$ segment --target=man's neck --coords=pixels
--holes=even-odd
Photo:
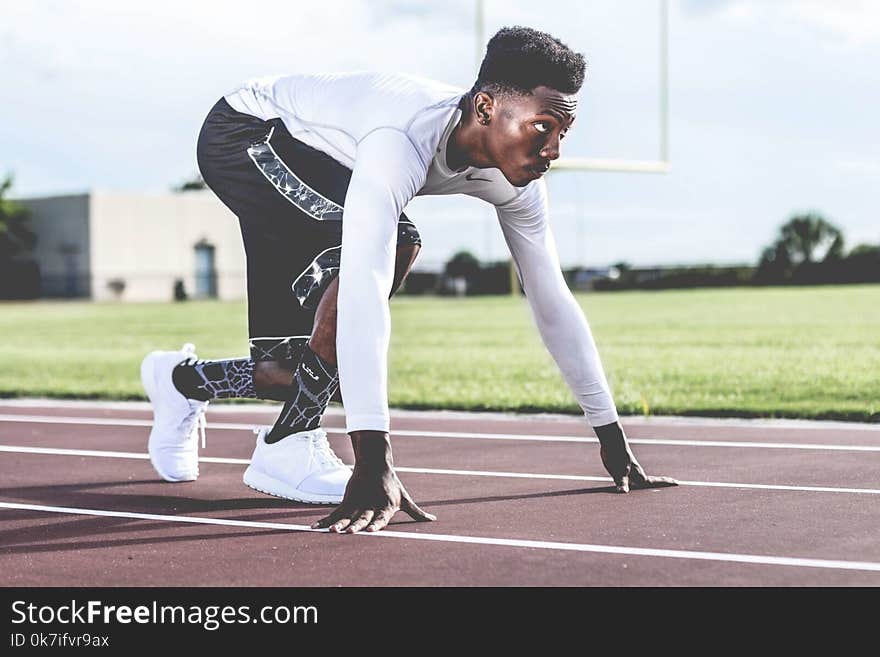
[[[469,97],[465,97],[462,103],[462,115],[458,124],[454,129],[447,142],[446,157],[447,166],[454,171],[461,171],[469,167],[488,168],[494,166],[486,155],[483,140],[484,133],[475,120]]]

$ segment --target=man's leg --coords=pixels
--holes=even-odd
[[[325,293],[318,307],[315,319],[315,326],[308,344],[311,349],[325,361],[336,365],[336,309],[338,290],[338,277],[333,282]],[[392,295],[399,289],[406,277],[410,272],[420,250],[420,244],[415,244],[398,245],[396,257],[394,278],[392,288]]]
[[[176,461],[186,462],[188,480],[197,477],[198,454],[194,423],[184,419],[196,412],[200,422],[208,399],[249,396],[287,401],[276,437],[293,436],[288,440],[265,441],[268,428],[259,431],[256,448],[244,477],[245,484],[269,494],[310,502],[339,503],[351,471],[332,453],[324,433],[317,425],[336,386],[335,362],[322,363],[306,343],[314,332],[317,310],[339,267],[344,200],[351,172],[335,160],[292,138],[279,120],[266,122],[235,112],[221,99],[208,116],[199,137],[198,160],[205,182],[239,219],[247,259],[248,315],[251,357],[219,361],[196,361],[192,348],[163,353],[160,367],[141,368],[144,382],[161,382],[161,399],[149,393],[156,417],[149,444]],[[420,242],[416,228],[405,216],[400,216],[398,245],[409,249],[398,282],[404,279]],[[321,324],[326,325],[335,314],[335,292],[323,304]],[[315,348],[326,355],[321,338],[315,337]],[[325,381],[315,393],[314,378]],[[152,355],[147,360],[152,364],[159,361]]]
[[[255,398],[259,396],[255,389],[254,372],[254,361],[248,358],[206,361],[185,361],[174,368],[172,376],[175,388],[188,398],[203,401],[228,398]]]
[[[173,378],[175,388],[188,399],[202,401],[225,398],[248,397],[290,402],[303,388],[294,382],[304,355],[313,374],[323,369],[305,344],[307,340],[330,364],[329,378],[335,377],[335,315],[336,283],[331,280],[337,272],[344,200],[351,172],[335,160],[294,140],[279,122],[266,122],[235,112],[222,99],[211,111],[199,135],[198,163],[206,183],[239,218],[247,257],[248,299],[251,357],[210,361],[187,360],[175,368]],[[398,232],[398,251],[394,282],[395,291],[410,270],[421,242],[416,227],[407,217],[401,215]],[[328,352],[325,343],[329,337],[332,352]]]
[[[286,403],[278,419],[265,440],[270,444],[292,434],[317,428],[330,400],[338,390],[338,375],[336,355],[336,310],[338,287],[338,276],[330,284],[322,296],[316,312],[314,327],[299,364],[292,373],[274,364],[257,363],[254,372],[255,385],[258,390],[264,388],[269,389],[292,383],[295,393]],[[392,294],[397,290],[410,271],[420,248],[420,243],[403,243],[398,245]]]
[[[252,371],[257,360],[277,360],[292,371],[311,332],[314,309],[305,308],[292,293],[291,283],[322,251],[339,243],[341,212],[326,212],[317,218],[308,214],[309,209],[276,184],[286,171],[284,163],[265,159],[275,154],[268,142],[274,132],[285,133],[281,121],[267,122],[235,111],[221,98],[209,112],[198,138],[197,158],[204,181],[239,219],[246,257],[250,357],[216,361],[198,361],[191,344],[178,351],[151,352],[141,364],[141,380],[153,406],[154,420],[148,444],[152,464],[163,478],[170,481],[192,480],[198,476],[198,432],[204,425],[204,412],[209,399],[265,395],[281,401],[289,399],[293,389],[288,378],[286,389],[256,390]],[[314,170],[321,179],[331,179],[339,164],[308,151],[304,168]],[[344,199],[345,188],[332,189],[333,198]]]
[[[304,356],[309,356],[304,364],[301,358],[297,368],[289,361],[268,360],[255,362],[252,358],[184,361],[174,368],[173,381],[176,389],[189,399],[202,401],[231,398],[257,398],[289,402],[300,392],[293,384],[298,370],[301,378],[305,375],[307,384],[312,378],[303,368],[303,364],[314,371],[315,362],[311,355],[316,355],[323,371],[332,371],[331,378],[335,377],[336,356],[335,349],[338,278],[334,278],[323,295],[316,311],[314,328],[307,344],[312,354],[304,351]],[[398,246],[394,280],[394,291],[398,289],[410,271],[420,249],[420,244],[407,244]],[[303,411],[315,406],[307,399],[302,400]],[[297,426],[290,433],[315,428],[311,426]],[[318,405],[321,417],[326,406],[326,402]],[[312,395],[320,393],[311,386]]]

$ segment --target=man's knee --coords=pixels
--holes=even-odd
[[[336,325],[337,317],[336,308],[339,278],[335,277],[323,294],[317,309],[312,333],[309,343],[310,348],[323,359],[332,364],[336,365]],[[392,295],[396,292],[411,269],[421,247],[420,243],[406,243],[397,245],[394,280],[392,288]]]
[[[415,260],[421,248],[421,243],[414,243],[412,244],[399,244],[396,253],[394,281],[392,288],[392,294],[396,292],[411,270]]]

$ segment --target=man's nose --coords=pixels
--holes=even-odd
[[[550,160],[557,160],[560,156],[560,141],[557,136],[549,141],[540,152],[540,157]]]

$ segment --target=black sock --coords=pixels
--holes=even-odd
[[[325,361],[306,344],[300,363],[294,372],[293,383],[294,395],[292,399],[286,402],[278,419],[264,440],[268,443],[274,443],[289,435],[317,428],[329,402],[339,386],[338,371],[336,366]]]
[[[188,360],[176,366],[172,374],[172,379],[176,389],[187,398],[203,401],[224,398],[256,398],[253,380],[254,361],[248,358],[213,361],[200,361]]]

